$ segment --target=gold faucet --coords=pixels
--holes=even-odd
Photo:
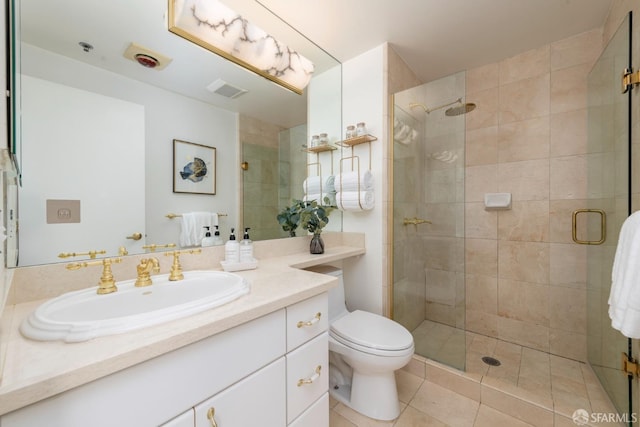
[[[159,262],[157,258],[146,258],[141,260],[137,267],[137,278],[135,284],[136,287],[143,287],[151,285],[152,281],[150,275],[151,271],[157,274],[160,270]]]
[[[194,250],[173,251],[169,252],[165,252],[165,256],[173,256],[173,261],[172,266],[170,271],[169,280],[172,281],[178,281],[183,279],[184,277],[182,270],[181,264],[180,263],[179,256],[186,253],[191,254],[197,254],[201,253],[201,249],[192,249]]]
[[[117,289],[111,267],[111,263],[119,263],[123,260],[120,258],[106,258],[99,261],[71,263],[65,267],[70,270],[77,270],[84,267],[99,265],[103,265],[103,271],[100,279],[99,286],[97,290],[97,294],[107,294],[118,291]]]

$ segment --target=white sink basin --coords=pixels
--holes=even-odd
[[[126,332],[195,314],[230,302],[249,292],[250,288],[247,282],[237,274],[218,271],[184,271],[184,279],[180,281],[168,281],[168,274],[152,276],[153,285],[143,287],[134,287],[135,280],[116,282],[119,291],[101,296],[96,293],[97,287],[67,293],[43,303],[23,321],[20,330],[25,337],[41,341],[60,340],[71,342],[85,341],[96,337]]]

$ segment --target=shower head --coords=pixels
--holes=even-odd
[[[476,104],[472,103],[466,103],[462,104],[462,102],[460,105],[453,107],[450,108],[445,111],[445,115],[448,116],[456,116],[468,113],[476,108]]]

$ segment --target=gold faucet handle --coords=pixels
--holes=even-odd
[[[95,259],[97,255],[106,254],[106,250],[93,250],[86,252],[82,253],[70,252],[64,252],[59,254],[58,257],[63,259],[65,258],[83,256],[88,256],[92,259]]]
[[[97,291],[98,294],[108,294],[117,291],[117,287],[115,284],[115,280],[112,272],[111,265],[113,263],[119,263],[123,260],[120,258],[106,258],[99,261],[83,262],[73,263],[67,264],[66,268],[69,270],[77,270],[84,267],[102,265],[103,269],[99,284]]]
[[[141,287],[148,286],[152,284],[150,273],[152,272],[157,273],[160,271],[160,266],[159,262],[157,258],[148,258],[141,260],[137,267],[137,278],[135,284],[136,287]]]
[[[156,249],[169,248],[177,247],[175,243],[168,243],[170,244],[165,244],[161,245],[155,244],[143,245],[142,247],[143,249],[147,249],[151,252],[155,252]]]
[[[181,266],[179,257],[183,254],[199,254],[203,251],[200,249],[194,249],[190,250],[175,251],[165,252],[165,256],[173,256],[173,261],[169,277],[169,281],[178,281],[184,279],[184,275]]]

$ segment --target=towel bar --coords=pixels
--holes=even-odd
[[[170,213],[164,216],[168,217],[166,218],[173,219],[177,217],[182,217],[182,214],[181,214]],[[229,214],[223,213],[217,213],[218,216],[226,216]]]

